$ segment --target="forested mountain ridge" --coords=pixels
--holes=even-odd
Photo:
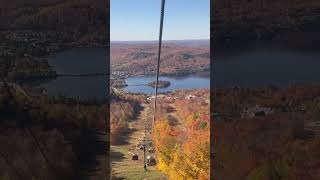
[[[210,63],[210,57],[209,46],[205,45],[200,46],[192,46],[180,45],[173,43],[165,43],[162,48],[162,53],[160,71],[161,75],[182,75],[189,74],[197,72],[208,71]],[[154,44],[149,45],[143,44],[136,44],[134,45],[123,45],[111,46],[110,52],[111,57],[110,61],[113,71],[124,72],[129,75],[145,75],[152,74],[155,72],[157,53],[158,46]]]
[[[301,41],[305,38],[298,38],[304,36],[313,31],[312,38],[307,39],[319,39],[319,33],[313,33],[315,32],[319,32],[320,26],[320,5],[319,1],[313,0],[304,1],[300,0],[281,0],[277,1],[265,0],[245,0],[240,1],[236,0],[224,0],[222,1],[213,1],[212,6],[212,14],[211,23],[213,28],[215,40],[216,43],[244,41],[257,40],[272,40],[281,38],[286,40],[293,36]]]
[[[35,33],[36,32],[44,32],[49,38],[51,34],[57,34],[58,31],[61,35],[59,36],[69,37],[69,41],[82,41],[106,43],[107,38],[108,8],[107,0],[36,0],[26,1],[14,0],[10,1],[0,2],[0,28],[3,32],[7,30],[14,31],[24,31],[26,35]],[[52,37],[57,39],[59,37]]]

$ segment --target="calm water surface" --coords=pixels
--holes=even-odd
[[[278,48],[277,49],[258,45],[249,48],[223,51],[218,51],[214,56],[213,62],[212,85],[219,88],[224,87],[240,86],[245,87],[256,87],[270,85],[286,86],[291,83],[301,83],[320,82],[320,52],[304,52]],[[103,73],[107,73],[107,59],[109,56],[105,48],[79,48],[59,53],[49,58],[49,63],[54,66],[59,74]],[[99,77],[59,77],[55,80],[43,84],[40,86],[47,88],[48,93],[55,95],[60,93],[70,96],[93,97],[106,98],[106,88],[107,76],[101,76]],[[171,85],[166,88],[160,88],[159,91],[164,92],[180,89],[210,88],[210,79],[196,76],[188,76],[186,77],[160,77],[160,80],[170,81]],[[123,90],[131,92],[153,93],[155,89],[146,85],[140,86],[155,80],[155,77],[131,77],[126,80],[128,87],[123,88]]]
[[[80,48],[64,51],[52,56],[49,59],[49,63],[56,69],[58,74],[72,74],[99,73],[107,73],[107,61],[108,55],[106,49],[102,48]],[[53,95],[63,94],[68,96],[75,97],[104,98],[107,96],[106,92],[107,76],[90,77],[78,76],[61,76],[56,79],[43,84],[40,86],[47,89],[48,94]],[[210,81],[209,77],[205,78],[194,76],[189,76],[187,77],[160,77],[160,80],[166,80],[171,82],[171,84],[168,88],[159,89],[159,92],[165,92],[177,89],[204,88],[209,88]],[[131,86],[131,85],[146,84],[155,80],[155,77],[134,77],[126,79],[126,81],[129,85],[128,87],[124,88],[125,91],[137,93],[154,93],[154,88],[147,86]]]
[[[169,81],[170,82],[170,86],[166,88],[159,88],[158,91],[161,92],[166,92],[175,90],[180,89],[188,89],[205,88],[209,88],[210,86],[210,79],[211,78],[207,77],[208,78],[195,76],[177,77],[165,77],[161,76],[163,77],[159,77],[159,80]],[[154,88],[146,85],[147,84],[151,82],[156,80],[156,78],[154,77],[132,77],[125,80],[128,85],[127,87],[123,88],[123,90],[136,93],[141,92],[151,94],[149,93],[154,93]],[[140,85],[143,84],[145,85]]]
[[[107,73],[107,60],[108,56],[106,48],[78,48],[76,49],[68,50],[49,57],[49,61],[50,65],[54,66],[58,74],[74,74],[97,73]],[[68,96],[75,97],[82,97],[104,99],[107,95],[106,88],[107,80],[108,76],[93,76],[89,77],[79,76],[63,76],[56,79],[41,85],[43,87],[47,89],[48,94],[53,95],[63,94]]]
[[[313,51],[301,51],[299,52],[291,49],[275,48],[262,45],[256,45],[249,48],[243,49],[237,49],[222,51],[215,55],[213,62],[213,71],[212,73],[213,87],[230,87],[234,86],[247,87],[257,87],[270,85],[285,86],[291,83],[308,83],[313,82],[320,83],[320,51],[317,52]]]

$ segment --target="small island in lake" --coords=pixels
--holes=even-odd
[[[159,81],[158,83],[158,87],[161,88],[165,88],[170,86],[170,82],[168,81]],[[155,87],[156,85],[156,81],[154,81],[149,83],[148,82],[148,86],[150,86]]]

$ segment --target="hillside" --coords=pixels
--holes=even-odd
[[[13,0],[8,2],[0,1],[0,63],[6,71],[2,74],[10,81],[21,81],[56,77],[55,69],[49,66],[46,58],[50,55],[69,48],[84,47],[90,46],[97,47],[106,46],[109,38],[108,29],[108,0],[32,0],[27,2],[20,0]]]
[[[143,168],[143,151],[138,148],[137,144],[144,134],[145,130],[146,124],[150,124],[151,120],[151,115],[150,108],[145,101],[146,97],[144,96],[118,92],[113,94],[113,98],[111,102],[110,122],[111,124],[111,143],[110,150],[111,163],[112,163],[111,167],[112,179],[143,179],[147,178],[151,180],[152,179],[167,179],[164,173],[158,171],[155,166],[148,166],[148,171],[146,172]],[[132,161],[132,155],[133,153],[138,155],[138,161]],[[147,155],[152,155],[152,153],[147,153]]]
[[[213,28],[216,46],[220,46],[226,43],[239,42],[246,42],[254,40],[276,40],[287,44],[294,43],[307,43],[311,41],[316,42],[320,41],[320,34],[318,33],[320,28],[320,3],[316,0],[310,0],[306,1],[300,0],[281,0],[277,1],[267,0],[251,0],[247,1],[229,0],[215,1],[212,4],[212,14],[211,23]],[[307,35],[311,33],[313,35]]]
[[[200,89],[196,90],[181,90],[161,96],[159,96],[159,101],[157,119],[154,126],[153,141],[155,147],[157,159],[158,161],[157,168],[168,175],[169,179],[210,179],[210,116],[210,100],[209,102],[210,92],[208,89]]]
[[[141,104],[145,101],[145,97],[142,95],[134,95],[113,89],[111,93],[110,112],[110,140],[112,145],[117,144],[121,144],[122,142],[121,136],[122,134],[127,132],[129,128],[129,122],[136,118],[138,115],[141,109]]]
[[[163,75],[181,75],[204,71],[209,71],[210,59],[209,46],[205,45],[193,45],[195,46],[178,45],[174,43],[165,43],[162,48],[161,62],[160,67],[160,73]],[[156,63],[158,47],[156,44],[150,44],[146,45],[142,44],[124,44],[120,45],[111,46],[111,70],[113,74],[119,74],[119,71],[128,75],[143,75],[154,74],[156,66]]]
[[[228,89],[219,89],[215,91],[215,109],[213,125],[213,144],[215,152],[214,165],[215,179],[247,179],[251,180],[258,179],[319,179],[320,159],[319,148],[320,136],[319,116],[320,108],[319,103],[320,89],[320,85],[295,85],[284,88],[275,88],[275,87],[251,89],[240,88]]]
[[[75,41],[94,42],[105,43],[108,38],[107,30],[108,14],[108,9],[107,0],[35,0],[29,1],[14,0],[7,2],[0,2],[0,30],[5,31],[9,30],[12,32],[18,31],[33,35],[40,32],[44,33],[49,37],[55,38],[56,40],[61,39],[65,39],[69,41]]]
[[[104,132],[106,128],[105,121],[106,113],[105,111],[106,107],[105,103],[90,100],[66,98],[62,96],[54,97],[50,97],[43,95],[35,95],[31,92],[16,85],[10,83],[7,89],[1,82],[0,91],[0,142],[1,146],[0,161],[0,179],[46,179],[50,180],[65,179],[103,179],[109,176],[108,157],[105,156],[108,142],[108,135]]]
[[[147,101],[147,96],[131,94],[119,91],[112,93],[111,114],[111,148],[112,174],[114,178],[137,179],[143,179],[147,177],[151,179],[209,179],[210,159],[210,126],[209,109],[210,105],[209,96],[210,91],[207,89],[200,89],[196,90],[180,90],[175,92],[158,95],[158,108],[156,121],[153,127],[152,127],[153,109],[153,100]],[[143,151],[136,145],[144,138],[152,140],[151,144],[147,146],[147,149],[153,149],[156,153],[148,151],[146,155],[155,156],[157,166],[147,165],[148,170],[146,173],[143,168]],[[133,154],[137,154],[139,158],[136,162],[131,159]],[[149,130],[153,128],[153,134]]]
[[[23,82],[56,77],[55,69],[49,65],[47,60],[48,56],[68,48],[87,46],[105,46],[108,38],[108,10],[107,1],[101,0],[12,0],[10,1],[0,1],[0,70],[1,74],[0,91],[0,142],[1,146],[0,161],[0,179],[105,179],[109,174],[110,169],[106,152],[109,148],[108,135],[105,131],[106,127],[105,119],[106,115],[106,102],[80,98],[68,98],[61,95],[55,96],[47,96],[25,86],[19,86],[14,82]],[[7,89],[4,85],[4,79],[10,82]]]

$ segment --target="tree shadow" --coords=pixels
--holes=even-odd
[[[117,138],[116,139],[112,141],[112,145],[118,146],[123,145],[129,145],[130,137],[131,134],[137,131],[137,129],[131,128],[133,129],[128,128],[128,129],[122,131],[121,134],[122,135],[117,136]]]
[[[117,145],[115,146],[124,145],[129,145],[130,143],[129,144],[131,134],[137,131],[137,129],[133,128],[128,128],[118,133],[122,135],[114,136],[118,138],[113,140],[112,141],[112,145]],[[129,122],[133,122],[137,120],[139,117],[141,113],[144,109],[144,107],[139,104],[139,105],[136,106],[137,109],[135,110],[136,112],[133,116]]]
[[[119,152],[118,152],[111,150],[110,153],[111,162],[121,162],[124,158],[125,160],[125,155],[123,153]]]
[[[118,177],[114,176],[110,179],[113,180],[124,180],[126,178],[122,177]]]
[[[76,171],[77,177],[79,179],[93,179],[106,178],[107,174],[109,174],[109,157],[107,157],[107,151],[106,153],[108,143],[107,142],[107,138],[106,133],[101,133],[101,131],[92,129],[87,131],[83,132],[81,140],[77,142],[78,151],[77,154],[79,165]]]
[[[180,124],[177,119],[177,118],[171,115],[168,115],[167,118],[169,122],[170,127],[171,126],[175,126],[180,125]]]
[[[140,104],[136,104],[135,106],[136,110],[135,108],[135,112],[133,116],[134,117],[132,117],[130,122],[133,122],[137,120],[141,113],[144,109],[146,107],[141,106]]]
[[[176,109],[173,107],[172,106],[168,106],[166,109],[166,113],[172,113],[176,112]]]

